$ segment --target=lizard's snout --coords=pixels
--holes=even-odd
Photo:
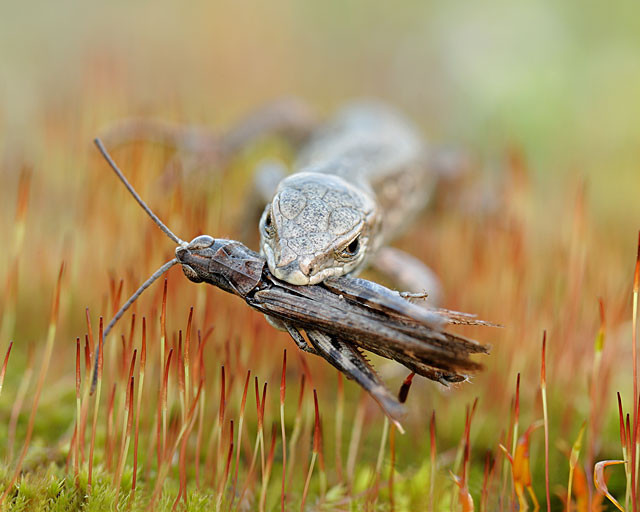
[[[314,267],[311,259],[299,258],[297,262],[298,264],[299,269],[304,275],[308,276],[312,275],[314,271]]]
[[[268,244],[262,244],[262,253],[266,257],[268,266],[271,272],[276,278],[294,285],[305,285],[316,284],[326,277],[323,272],[317,273],[318,268],[317,263],[314,258],[307,255],[299,255],[284,244],[275,250]]]
[[[308,268],[302,268],[297,260],[285,265],[278,265],[271,269],[271,270],[275,277],[279,279],[295,285],[306,285],[310,284],[310,277]]]
[[[334,268],[322,268],[318,269],[316,262],[310,259],[303,258],[299,258],[294,261],[286,265],[276,265],[272,268],[270,264],[270,269],[273,275],[279,279],[295,285],[314,285],[319,283],[328,277],[339,275]]]

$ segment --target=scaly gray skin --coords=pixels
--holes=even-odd
[[[435,182],[435,174],[428,169],[426,148],[414,127],[387,106],[369,102],[352,104],[344,109],[331,121],[318,130],[302,150],[293,174],[281,181],[271,203],[267,205],[260,220],[260,247],[271,271],[277,278],[296,285],[316,284],[329,277],[358,273],[382,245],[388,243],[427,203]]]

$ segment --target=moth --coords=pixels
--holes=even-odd
[[[264,257],[237,241],[201,235],[188,242],[177,237],[152,211],[128,182],[99,139],[94,139],[95,144],[109,165],[137,202],[168,237],[177,244],[174,257],[153,273],[123,305],[105,329],[104,338],[130,306],[150,285],[174,265],[180,264],[184,274],[192,282],[212,285],[241,298],[252,308],[279,321],[300,349],[323,358],[350,379],[354,380],[373,397],[388,417],[401,429],[400,421],[406,413],[405,408],[380,379],[365,355],[364,350],[396,361],[415,373],[447,386],[467,379],[469,374],[482,369],[482,365],[471,358],[472,354],[489,354],[489,346],[447,330],[453,324],[496,326],[468,314],[442,309],[425,308],[409,301],[411,295],[397,292],[371,281],[346,276],[326,279],[321,284],[298,286],[279,280],[271,274]]]

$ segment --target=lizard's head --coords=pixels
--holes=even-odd
[[[308,172],[301,172],[282,180],[271,203],[267,205],[260,221],[261,251],[266,258],[271,273],[277,278],[296,285],[316,284],[329,277],[342,275],[352,272],[364,264],[368,252],[373,244],[379,221],[375,203],[371,197],[337,176]]]

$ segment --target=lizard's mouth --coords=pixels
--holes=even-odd
[[[273,269],[270,264],[269,266],[271,273],[278,279],[282,280],[291,284],[300,286],[313,285],[320,283],[330,277],[337,277],[343,275],[343,272],[341,268],[325,268],[315,273],[309,275],[305,274],[296,266],[296,261],[292,264],[281,267],[274,266]]]
[[[313,284],[320,281],[313,282],[312,284],[311,280],[313,276],[308,276],[303,273],[298,269],[290,271],[285,267],[276,267],[272,268],[270,267],[271,272],[276,278],[287,282],[291,284],[302,286]]]
[[[278,279],[294,285],[302,286],[318,284],[328,277],[334,277],[344,274],[342,268],[334,267],[322,268],[316,271],[305,273],[301,268],[299,260],[296,259],[284,265],[278,265],[272,249],[268,244],[263,244],[261,248],[263,256],[266,258],[270,272]]]

